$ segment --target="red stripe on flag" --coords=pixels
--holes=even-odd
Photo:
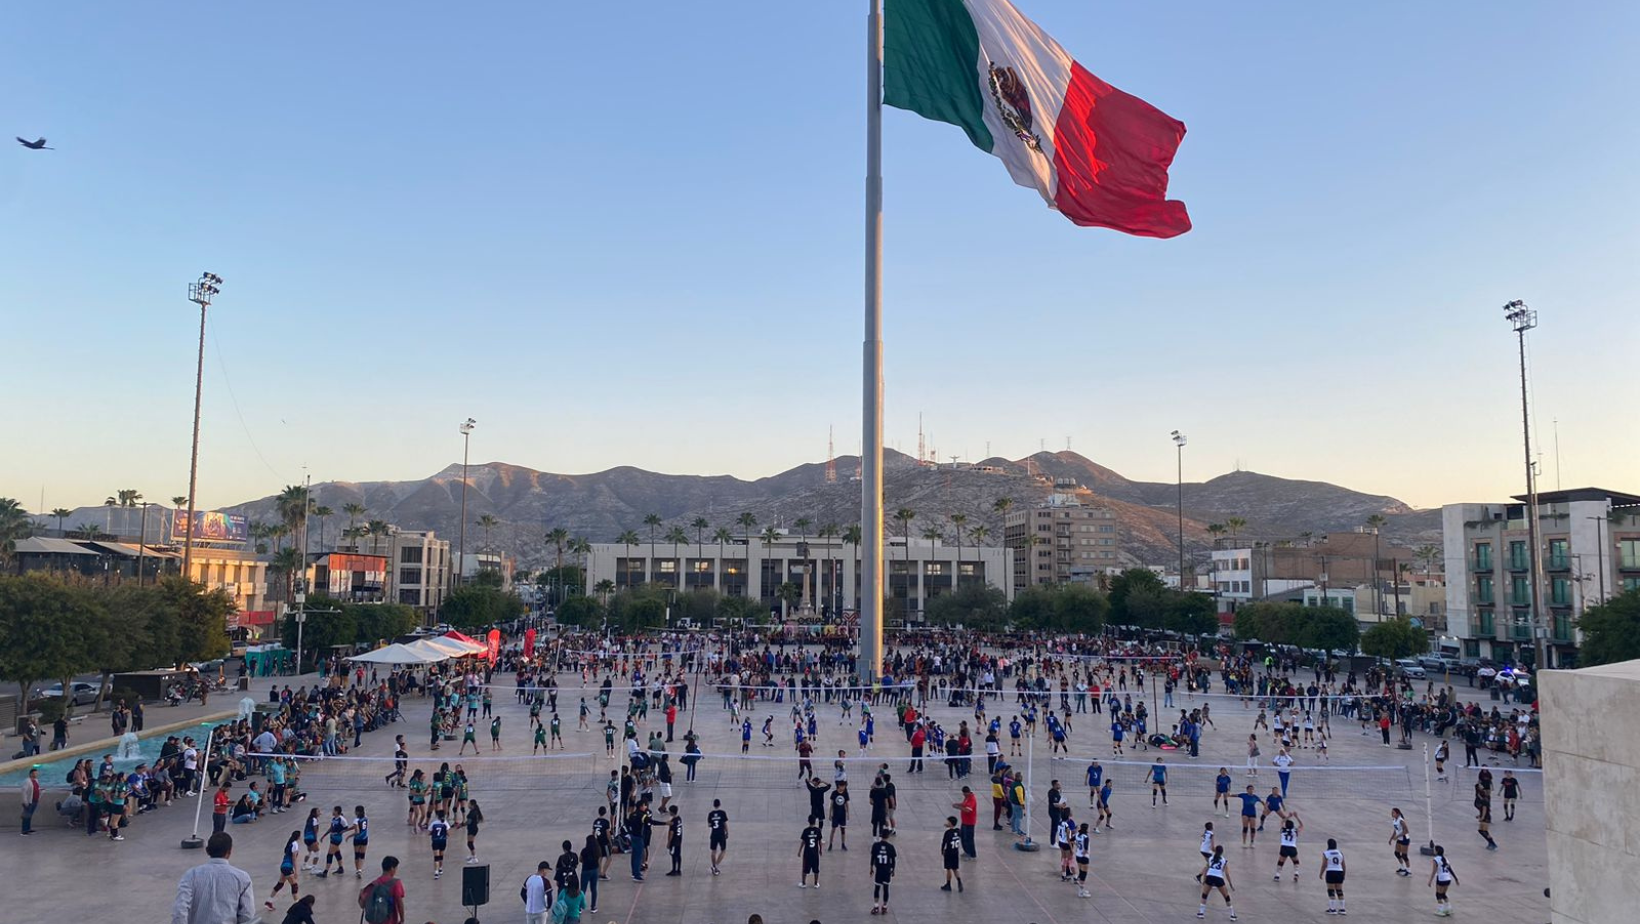
[[[1057,182],[1055,201],[1058,209],[1077,225],[1113,228],[1134,235],[1168,238],[1190,231],[1191,223],[1183,202],[1166,199],[1169,167],[1186,130],[1184,124],[1143,101],[1100,80],[1075,62],[1055,130],[1054,153]]]

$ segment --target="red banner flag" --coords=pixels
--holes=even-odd
[[[492,665],[498,660],[501,632],[497,629],[491,629],[488,635],[488,658]]]
[[[525,658],[533,658],[535,643],[537,632],[536,628],[530,628],[525,631],[523,653]]]

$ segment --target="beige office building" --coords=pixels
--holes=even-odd
[[[1053,494],[1046,503],[1030,508],[1008,511],[1004,526],[1004,544],[1014,550],[1013,589],[1015,593],[1032,584],[1056,584],[1097,581],[1098,575],[1120,569],[1117,517],[1109,508],[1084,504],[1073,494]],[[1029,539],[1034,536],[1038,541],[1033,545]]]

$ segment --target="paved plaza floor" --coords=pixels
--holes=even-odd
[[[1347,907],[1356,920],[1383,921],[1433,916],[1428,860],[1414,853],[1413,877],[1395,876],[1388,816],[1392,804],[1405,811],[1416,846],[1431,822],[1463,884],[1453,890],[1456,916],[1496,924],[1539,924],[1548,920],[1541,779],[1528,773],[1516,821],[1494,821],[1499,850],[1486,851],[1472,820],[1473,771],[1454,769],[1451,782],[1433,785],[1432,813],[1425,810],[1423,750],[1386,749],[1351,722],[1335,721],[1330,766],[1398,769],[1332,770],[1303,775],[1315,753],[1299,751],[1290,804],[1305,822],[1298,880],[1272,881],[1278,845],[1273,823],[1250,850],[1237,844],[1238,820],[1211,813],[1212,777],[1222,764],[1243,786],[1246,743],[1255,712],[1230,699],[1213,699],[1213,719],[1199,760],[1169,750],[1171,804],[1152,809],[1142,766],[1158,752],[1129,754],[1132,765],[1110,764],[1110,739],[1100,715],[1075,716],[1071,759],[1053,759],[1040,732],[1034,749],[1032,833],[1045,849],[1018,853],[1006,831],[993,831],[983,753],[970,783],[980,797],[979,859],[964,864],[965,893],[943,893],[938,834],[962,783],[931,762],[923,774],[905,774],[908,748],[881,706],[872,756],[890,764],[898,787],[898,866],[890,918],[904,922],[1169,922],[1195,919],[1202,824],[1212,820],[1229,857],[1240,921],[1296,922],[1328,919],[1317,863],[1327,837],[1337,838],[1348,862]],[[771,924],[869,920],[870,898],[868,766],[849,766],[856,792],[849,849],[824,855],[821,890],[799,890],[797,841],[809,801],[797,783],[786,704],[759,704],[753,726],[774,715],[778,748],[762,748],[754,728],[753,759],[739,759],[740,737],[710,691],[696,705],[694,724],[706,754],[697,783],[675,785],[687,830],[683,877],[666,878],[667,858],[658,850],[645,882],[632,882],[625,857],[616,857],[592,921],[741,924],[753,912]],[[0,876],[7,884],[7,920],[113,922],[166,920],[179,874],[206,858],[178,846],[194,825],[192,805],[177,805],[137,818],[123,843],[88,837],[54,820],[49,804],[36,817],[36,836],[19,838],[15,791],[0,795]],[[505,758],[491,758],[486,726],[478,734],[486,754],[461,758],[487,818],[479,839],[480,860],[490,866],[492,902],[477,913],[483,922],[524,920],[517,889],[540,861],[557,857],[562,840],[584,841],[614,762],[604,759],[601,734],[575,731],[579,676],[559,678],[567,750],[579,756],[531,762],[528,713],[511,695],[511,678],[498,675],[497,710],[503,717]],[[454,836],[444,878],[433,881],[428,840],[404,824],[405,796],[381,782],[390,765],[337,760],[308,767],[300,784],[310,797],[297,811],[230,828],[235,840],[233,863],[253,875],[259,905],[274,883],[281,847],[312,807],[365,805],[373,822],[367,876],[389,852],[401,858],[411,922],[459,923],[463,846]],[[1058,777],[1079,820],[1093,821],[1082,780],[1090,756],[1097,756],[1115,772],[1114,830],[1094,838],[1088,900],[1058,879],[1058,853],[1047,847],[1046,788]],[[456,761],[454,741],[432,755],[425,734],[430,701],[413,698],[404,704],[405,721],[369,735],[352,756],[386,758],[395,733],[405,734],[416,768]],[[320,924],[358,921],[356,879],[303,875],[302,888],[317,894]],[[837,706],[822,706],[815,770],[828,781],[837,747],[857,755],[854,725],[839,726]],[[730,845],[722,876],[710,876],[704,820],[716,797],[731,815]],[[972,712],[933,705],[932,716],[951,728]],[[291,900],[283,893],[269,919],[278,923]],[[1261,794],[1276,781],[1268,767],[1257,778]],[[1215,898],[1208,920],[1226,920],[1223,902]],[[251,695],[265,700],[269,680],[255,682]],[[201,830],[211,830],[207,803]]]

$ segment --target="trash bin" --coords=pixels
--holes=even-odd
[[[1499,688],[1495,685],[1489,688],[1490,700],[1497,701],[1501,699]]]
[[[249,691],[249,676],[240,675],[237,680],[237,690],[242,692]]]

